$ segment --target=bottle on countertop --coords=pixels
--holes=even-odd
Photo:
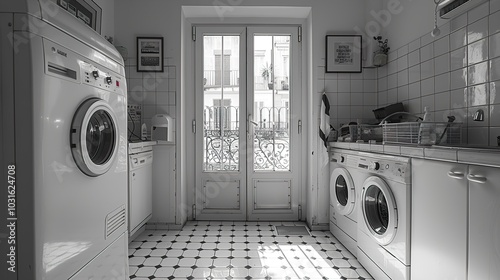
[[[147,139],[147,127],[145,123],[143,123],[141,127],[141,140],[146,141]]]
[[[434,137],[434,142],[433,139],[432,134],[431,129],[432,131],[431,117],[429,113],[428,106],[424,107],[424,114],[422,122],[421,121],[419,130],[418,139],[418,143],[422,145],[431,145],[435,143],[435,134]]]

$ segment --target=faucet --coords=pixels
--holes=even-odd
[[[478,109],[474,114],[473,117],[473,121],[484,121],[484,111],[482,109]]]

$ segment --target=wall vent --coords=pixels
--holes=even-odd
[[[444,0],[439,6],[439,14],[441,18],[446,19],[450,19],[461,14],[466,12],[482,3],[486,2],[488,0]]]
[[[106,233],[105,237],[106,239],[123,226],[125,225],[126,217],[126,215],[125,206],[122,206],[107,215],[105,220],[106,228]]]

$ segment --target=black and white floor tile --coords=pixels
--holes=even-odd
[[[372,279],[368,273],[359,263],[354,256],[341,245],[338,240],[327,231],[312,231],[310,236],[278,236],[274,227],[280,225],[304,225],[304,223],[203,221],[193,221],[186,224],[182,230],[147,230],[129,244],[130,279],[138,280],[161,279],[207,279],[211,280],[226,279],[339,279]]]

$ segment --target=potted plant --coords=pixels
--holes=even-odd
[[[378,42],[378,46],[379,48],[378,50],[374,52],[373,63],[373,65],[379,67],[384,65],[387,64],[388,57],[388,53],[390,49],[390,47],[388,47],[388,39],[383,40],[382,36],[376,36],[375,35],[374,40]]]
[[[267,62],[266,64],[261,70],[261,76],[263,77],[264,81],[264,82],[268,84],[268,89],[273,89],[273,83],[274,82],[270,81],[271,74],[273,70],[273,68],[272,63],[270,66]]]

